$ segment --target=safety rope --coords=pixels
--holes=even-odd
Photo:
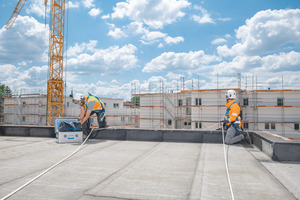
[[[94,129],[93,127],[89,134],[81,145],[72,153],[66,157],[50,167],[32,179],[20,187],[9,194],[2,198],[0,199],[3,200],[4,200],[8,198],[14,194],[21,190],[25,187],[45,174],[60,164],[72,156],[80,150],[81,148],[86,142],[90,136]]]
[[[220,124],[219,123],[219,122],[211,126],[207,127],[201,130],[209,130],[213,127]],[[215,129],[214,128],[214,130],[215,130]]]
[[[227,175],[228,182],[231,194],[232,200],[234,200],[234,196],[232,187],[231,183],[230,176],[228,168],[228,157],[227,159],[225,144],[224,133],[223,122],[222,124],[222,132],[223,146],[224,154],[225,164]]]

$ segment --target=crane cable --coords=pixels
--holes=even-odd
[[[232,200],[234,200],[234,195],[231,183],[231,182],[228,166],[228,158],[226,154],[225,142],[224,135],[223,121],[222,123],[222,134],[223,146],[224,154],[225,164],[227,176],[229,187],[231,194]],[[228,154],[228,150],[227,148],[227,152]]]
[[[4,200],[8,198],[19,191],[26,187],[26,186],[30,184],[34,181],[41,177],[48,172],[66,160],[72,156],[79,151],[86,142],[90,136],[94,129],[95,128],[92,128],[89,134],[81,145],[72,153],[66,157],[50,167],[32,179],[20,187],[9,194],[2,198],[0,199],[3,200]]]
[[[65,48],[65,60],[64,58],[65,64],[64,69],[65,73],[64,88],[64,93],[66,96],[67,88],[67,80],[68,64],[67,60],[68,58],[68,44],[69,28],[69,0],[68,0],[66,6],[67,4],[67,8],[66,10],[67,14],[66,16],[67,20],[66,27],[66,38],[65,42],[66,41],[64,46]],[[65,100],[64,104],[66,105],[66,97]]]

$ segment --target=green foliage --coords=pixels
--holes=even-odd
[[[0,83],[0,95],[4,95],[5,93],[5,85],[4,85]]]
[[[140,106],[140,96],[135,96],[131,98],[131,101],[134,105],[139,106]]]
[[[9,88],[10,87],[3,84],[0,83],[0,123],[2,119],[3,121],[3,116],[1,115],[4,111],[4,107],[3,102],[4,104],[4,98],[1,96],[6,95],[11,95],[12,93],[11,89]]]
[[[9,86],[7,86],[3,84],[2,85],[0,81],[0,95],[11,95],[12,93],[12,91]]]

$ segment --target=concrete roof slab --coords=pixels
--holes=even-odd
[[[90,139],[80,151],[35,181],[13,195],[8,199],[81,199],[85,200],[98,199],[110,200],[117,199],[160,199],[164,200],[173,199],[230,199],[231,197],[226,173],[223,148],[222,144],[159,142],[133,141],[102,140]],[[300,190],[298,186],[300,182],[299,173],[299,163],[285,163],[275,162],[259,150],[251,147],[240,145],[233,145],[228,147],[228,165],[235,199],[300,199]],[[16,137],[0,136],[0,146],[0,198],[10,193],[77,149],[79,145],[74,143],[64,144],[59,144],[52,138]]]

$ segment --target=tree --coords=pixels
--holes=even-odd
[[[131,98],[131,102],[136,106],[140,106],[140,96],[135,96]]]
[[[4,110],[4,100],[3,96],[6,95],[11,95],[12,93],[11,88],[10,90],[9,86],[5,86],[5,85],[0,83],[0,122],[3,122],[4,118],[4,114],[3,116]]]
[[[1,97],[3,95],[11,95],[12,93],[12,91],[9,86],[7,86],[3,84],[2,85],[0,81],[0,93]]]

